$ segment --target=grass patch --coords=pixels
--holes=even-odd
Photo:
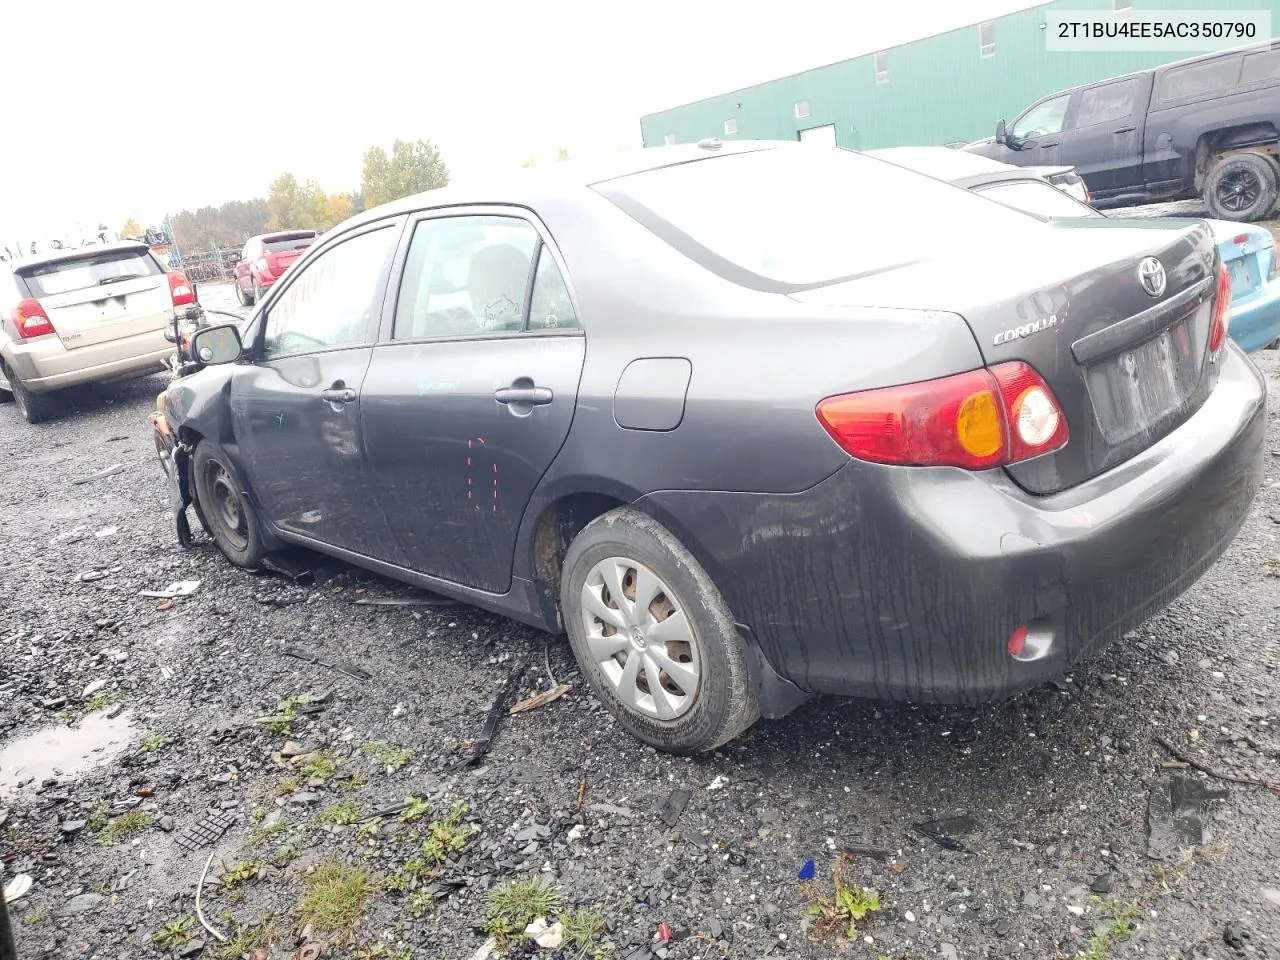
[[[832,873],[833,892],[830,896],[823,891],[815,891],[809,886],[814,898],[807,912],[815,918],[814,925],[820,933],[841,935],[850,941],[854,941],[858,933],[858,924],[869,914],[880,910],[879,896],[876,890],[846,883],[842,880],[840,863],[838,861]]]
[[[393,946],[384,941],[380,940],[372,944],[358,949],[353,956],[355,960],[414,960],[413,953],[410,947],[404,944]]]
[[[291,696],[277,705],[277,714],[264,718],[259,722],[264,722],[271,731],[279,735],[288,735],[292,730],[293,726],[300,714],[300,709],[312,705],[316,700],[315,695],[308,693]]]
[[[294,836],[276,848],[269,858],[272,865],[278,868],[283,868],[299,856],[302,851],[302,838]]]
[[[360,807],[352,800],[342,800],[326,809],[321,815],[320,819],[322,823],[334,825],[350,825],[358,822],[361,816]]]
[[[416,890],[409,896],[407,904],[410,914],[416,919],[420,919],[436,910],[436,899],[433,894],[425,890]]]
[[[266,948],[275,937],[276,931],[268,916],[254,924],[236,929],[234,935],[224,944],[217,945],[213,954],[215,960],[241,960],[246,955],[259,948]]]
[[[316,932],[332,934],[339,939],[349,940],[359,927],[368,901],[379,889],[377,877],[365,867],[350,865],[334,859],[320,865],[315,872],[304,878],[305,891],[295,910],[300,926],[310,924]]]
[[[452,809],[449,815],[442,819],[431,822],[427,829],[427,836],[420,846],[422,856],[435,863],[443,863],[453,855],[461,851],[479,830],[476,825],[462,822],[468,809],[465,803],[459,802]]]
[[[372,742],[364,744],[360,751],[366,756],[371,757],[390,772],[397,772],[414,759],[412,752],[406,749],[384,742]]]
[[[78,718],[72,711],[66,710],[62,710],[55,714],[54,719],[55,724],[69,727],[73,725]]]
[[[597,911],[586,909],[569,909],[560,914],[558,918],[563,926],[564,934],[564,946],[576,960],[610,960],[614,955],[615,947],[613,943],[598,939],[605,926],[605,916]]]
[[[553,883],[539,874],[528,878],[504,881],[490,890],[487,899],[487,918],[485,931],[504,945],[521,936],[525,928],[536,918],[549,916],[559,907],[560,895]]]
[[[407,807],[400,814],[398,819],[407,823],[416,821],[421,819],[430,812],[430,807],[427,801],[414,795],[406,798]]]
[[[331,752],[325,750],[308,756],[301,764],[299,769],[305,779],[309,780],[327,781],[333,777],[336,772],[338,764],[336,759]]]
[[[196,919],[190,915],[185,915],[180,917],[166,921],[152,935],[152,944],[162,949],[174,950],[188,943],[192,938],[192,932]]]
[[[162,733],[154,733],[148,735],[141,740],[139,744],[139,750],[143,753],[155,753],[170,742],[169,737]]]
[[[255,845],[287,829],[287,824],[281,819],[269,823],[265,823],[257,827],[250,836],[249,845]]]
[[[29,911],[23,916],[24,923],[28,925],[37,925],[45,923],[49,918],[48,910],[44,908],[40,908],[35,910]]]
[[[1269,558],[1265,558],[1263,562],[1264,572],[1267,576],[1272,577],[1280,578],[1280,558],[1274,557]]]
[[[86,703],[85,710],[91,713],[108,707],[123,700],[123,691],[110,691],[100,692],[92,696]]]
[[[361,773],[346,777],[337,781],[335,786],[345,791],[355,791],[364,787],[368,781],[367,775]]]
[[[98,832],[97,841],[100,845],[107,846],[133,837],[151,827],[155,822],[152,814],[138,810],[134,810],[116,817],[107,822]]]

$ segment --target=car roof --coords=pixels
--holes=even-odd
[[[503,175],[458,180],[444,187],[408,196],[368,210],[347,222],[344,229],[391,216],[439,207],[501,203],[533,206],[549,194],[586,188],[633,174],[721,156],[776,149],[814,149],[814,145],[785,140],[725,141],[712,138],[695,144],[655,147],[584,160],[567,160],[545,166],[519,170]]]
[[[284,230],[274,231],[253,236],[248,239],[267,240],[278,238],[300,238],[308,236],[318,236],[318,231],[308,228],[299,228],[294,230]]]
[[[1019,168],[989,158],[945,147],[929,146],[903,146],[863,151],[866,155],[876,157],[936,178],[951,181],[962,177],[1007,172]]]
[[[90,244],[83,246],[50,251],[46,253],[17,256],[10,263],[11,268],[18,269],[92,256],[105,252],[129,250],[148,251],[149,247],[145,242],[125,240]]]

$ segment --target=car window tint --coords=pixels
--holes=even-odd
[[[15,272],[24,279],[33,296],[45,297],[112,284],[132,279],[161,274],[161,268],[145,248],[108,251],[88,256],[80,256],[33,266],[19,266]]]
[[[262,240],[266,253],[274,253],[305,250],[317,240],[315,234],[299,234],[295,235],[272,237]]]
[[[1094,209],[1078,202],[1053,185],[1042,181],[1026,180],[986,185],[975,188],[975,192],[993,200],[1034,215],[1044,217],[1082,217],[1099,216]]]
[[[1014,124],[1012,131],[1015,136],[1021,139],[1052,134],[1062,130],[1070,95],[1065,95],[1045,102],[1034,107]]]
[[[1140,82],[1138,78],[1132,78],[1121,82],[1102,85],[1082,91],[1079,96],[1079,103],[1074,124],[1076,128],[1111,122],[1130,117],[1133,113]]]
[[[540,249],[532,292],[529,316],[529,329],[575,329],[579,324],[563,275],[549,249],[544,245]]]
[[[1001,249],[1020,234],[1044,229],[1034,219],[992,203],[964,189],[855,152],[834,148],[796,145],[731,154],[657,168],[602,183],[594,188],[675,248],[720,275],[758,289],[815,285],[864,274],[960,247],[969,248],[988,242]]]
[[[1280,49],[1272,49],[1265,51],[1249,54],[1244,57],[1240,80],[1242,84],[1263,82],[1269,80],[1280,79]]]
[[[1170,101],[1204,95],[1228,89],[1239,81],[1242,58],[1237,55],[1171,69],[1165,73],[1160,82],[1158,98],[1162,101]]]
[[[451,337],[522,331],[524,325],[530,270],[539,235],[530,222],[515,217],[475,216],[422,220],[415,227],[397,300],[393,337],[400,340],[436,337]]]
[[[397,232],[389,226],[344,241],[325,251],[294,277],[278,300],[271,304],[266,321],[264,353],[269,357],[306,352],[362,343],[369,340],[370,320],[376,307],[382,275],[396,240]]]

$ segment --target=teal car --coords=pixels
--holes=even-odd
[[[981,194],[1040,217],[1104,217],[1066,187],[1053,186],[1040,170],[1012,166],[994,160],[941,147],[902,147],[865,151],[869,155]],[[1229,269],[1232,287],[1229,335],[1246,352],[1280,347],[1280,280],[1275,239],[1268,229],[1253,224],[1207,219],[1224,263]]]

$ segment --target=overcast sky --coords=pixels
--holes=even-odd
[[[423,137],[435,140],[455,176],[513,167],[532,154],[553,157],[561,145],[574,154],[640,145],[640,115],[1030,6],[1026,0],[912,0],[884,7],[822,0],[645,0],[633,4],[575,0],[474,0],[418,2],[411,0],[107,3],[96,0],[5,0],[0,60],[7,106],[0,142],[0,238],[53,234],[101,220],[115,228],[132,215],[147,225],[170,211],[263,195],[271,178],[285,169],[334,191],[358,187],[362,151],[370,144]]]

